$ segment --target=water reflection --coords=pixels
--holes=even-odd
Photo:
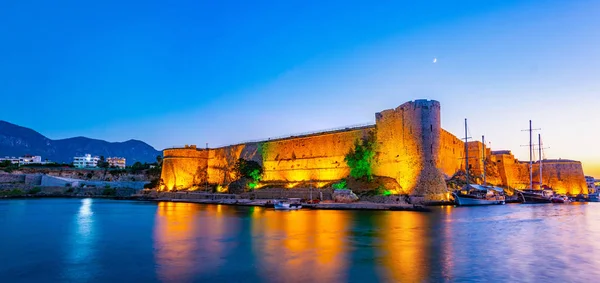
[[[382,244],[378,245],[378,254],[383,258],[383,264],[379,274],[381,280],[392,282],[423,282],[427,277],[429,264],[428,260],[429,254],[429,243],[427,235],[429,223],[428,215],[420,213],[413,213],[409,212],[403,213],[389,212],[378,215],[378,223],[381,229],[380,236],[382,240]]]
[[[306,282],[325,281],[345,281],[347,264],[347,233],[349,222],[349,214],[338,211],[303,211],[281,212],[263,209],[255,211],[252,221],[253,251],[255,253],[261,278],[266,281],[277,282],[290,281],[290,274],[294,274],[293,280]]]
[[[71,246],[69,250],[68,262],[70,267],[66,269],[65,273],[68,279],[73,280],[90,280],[96,267],[93,263],[94,257],[94,250],[96,239],[92,206],[93,201],[91,198],[87,198],[82,200],[78,212],[75,216],[73,227],[73,232],[69,240]]]
[[[600,264],[600,245],[591,239],[600,232],[599,218],[600,210],[590,210],[584,205],[540,206],[514,205],[466,208],[442,207],[431,213],[393,212],[362,212],[311,210],[284,212],[256,207],[252,208],[174,203],[159,203],[155,221],[155,257],[159,279],[163,281],[248,281],[281,282],[287,281],[316,282],[372,281],[401,282],[480,281],[501,276],[508,281],[552,281],[558,271],[563,279],[576,278],[578,267],[585,268],[589,274],[599,274],[594,268]],[[81,215],[86,214],[82,206]]]
[[[238,225],[233,224],[227,225],[222,206],[218,205],[203,206],[195,204],[185,203],[159,202],[155,220],[154,241],[155,258],[157,265],[157,275],[163,281],[179,282],[192,280],[196,275],[217,272],[217,268],[225,264],[223,257],[225,250],[231,246],[223,239],[236,233]]]
[[[437,242],[440,246],[440,251],[441,277],[447,280],[453,277],[454,265],[453,257],[454,253],[453,244],[458,242],[458,240],[453,238],[452,223],[452,212],[455,207],[451,206],[443,206],[440,210],[440,219],[439,223],[440,227],[440,234]]]
[[[196,225],[194,225],[194,216],[197,206],[191,204],[179,203],[159,202],[155,222],[155,254],[157,265],[157,271],[158,275],[161,280],[183,281],[189,280],[192,272],[196,264],[194,256],[195,249],[195,242],[190,239],[196,234]]]

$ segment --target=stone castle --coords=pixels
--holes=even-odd
[[[391,178],[396,181],[401,193],[426,196],[432,199],[445,199],[448,191],[446,181],[456,173],[465,169],[465,145],[462,140],[441,128],[440,103],[432,100],[418,100],[405,103],[394,109],[389,109],[375,114],[377,122],[373,125],[263,141],[240,144],[217,148],[201,149],[191,145],[180,148],[164,149],[161,190],[190,189],[208,184],[226,186],[237,179],[234,166],[239,158],[255,161],[262,165],[264,170],[261,184],[276,184],[288,188],[298,187],[308,182],[317,187],[324,187],[349,176],[350,169],[344,160],[346,154],[353,149],[355,141],[373,134],[376,144],[375,161],[372,165],[374,175]],[[519,161],[508,151],[493,151],[479,142],[468,142],[469,168],[475,176],[483,173],[483,155],[487,160],[485,168],[488,183],[500,186],[521,189],[529,187],[529,163]],[[581,162],[565,160],[544,160],[543,165],[543,183],[560,193],[588,194]],[[534,180],[538,180],[537,168],[537,162],[534,166]]]

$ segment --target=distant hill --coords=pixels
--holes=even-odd
[[[81,156],[87,153],[94,155],[109,157],[125,157],[129,166],[137,161],[150,163],[156,161],[156,156],[163,154],[151,146],[139,140],[130,140],[123,142],[111,142],[83,137],[78,137],[56,140],[52,140],[31,129],[12,124],[5,121],[0,120],[0,157],[9,156],[13,156],[18,157],[27,154],[40,156],[51,161],[68,163],[72,162],[74,156]]]

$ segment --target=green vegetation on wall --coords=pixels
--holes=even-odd
[[[345,161],[351,170],[350,175],[356,179],[365,179],[369,182],[373,180],[372,170],[372,166],[374,161],[375,153],[375,136],[372,131],[368,136],[360,140],[357,139],[355,142],[354,147],[345,157]]]
[[[268,147],[268,143],[266,142],[259,142],[257,146],[257,152],[261,155],[263,162],[264,163],[266,155],[267,155]]]
[[[248,186],[250,189],[254,189],[257,187],[263,173],[263,169],[260,164],[254,161],[250,161],[240,158],[235,165],[235,170],[239,178],[248,178],[251,180]]]
[[[347,184],[346,180],[342,180],[337,183],[334,183],[332,186],[333,189],[337,189],[339,190],[343,189],[347,189]]]

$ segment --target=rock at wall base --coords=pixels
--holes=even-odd
[[[335,202],[342,203],[349,203],[358,201],[358,196],[352,192],[352,190],[347,189],[343,189],[341,190],[334,190],[332,197]]]

